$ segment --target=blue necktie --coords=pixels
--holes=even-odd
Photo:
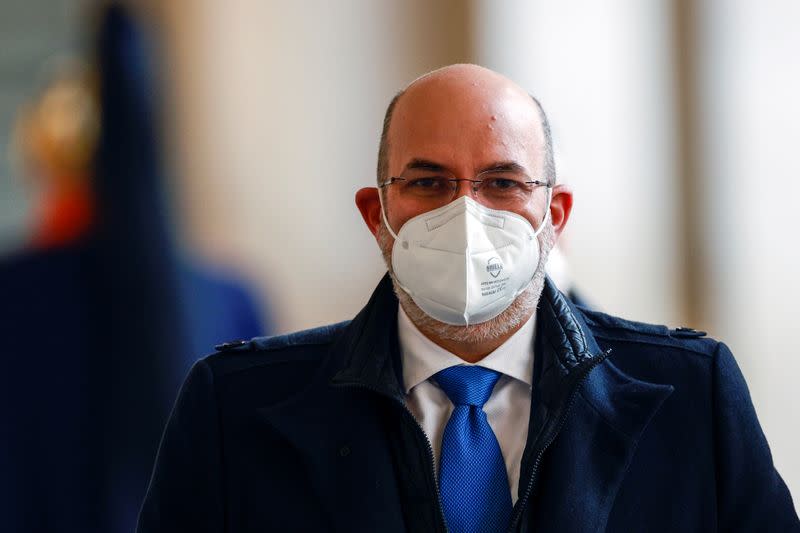
[[[444,430],[439,469],[439,481],[442,506],[449,531],[453,533],[475,533],[504,532],[509,528],[512,509],[512,503],[506,467],[498,441],[487,420],[486,413],[482,410],[500,376],[499,372],[476,366],[453,366],[437,373],[434,378],[455,406]]]

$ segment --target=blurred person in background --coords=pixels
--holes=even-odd
[[[96,106],[96,84],[87,66],[72,59],[60,64],[51,82],[37,99],[27,105],[20,111],[15,129],[14,154],[18,154],[23,174],[29,181],[35,197],[31,245],[36,248],[55,247],[73,242],[86,234],[92,222],[94,208],[90,180],[91,162],[97,142],[99,113]]]
[[[35,200],[33,231],[27,248],[0,259],[0,329],[3,341],[0,387],[0,473],[0,530],[17,532],[127,532],[133,529],[164,423],[179,383],[201,350],[231,336],[249,338],[271,330],[267,318],[241,280],[184,256],[172,238],[165,198],[155,83],[151,71],[151,50],[145,33],[121,6],[111,2],[99,11],[96,47],[89,62],[73,59],[61,62],[41,91],[20,111],[14,145]]]
[[[193,366],[168,422],[138,525],[139,532],[335,531],[510,531],[800,531],[789,491],[775,469],[744,380],[728,347],[694,330],[637,323],[574,306],[544,273],[547,258],[570,216],[573,192],[556,180],[549,126],[541,105],[513,82],[477,65],[454,65],[424,75],[399,93],[387,108],[378,159],[378,187],[358,190],[355,201],[389,269],[363,310],[351,321],[285,335],[229,343]]]

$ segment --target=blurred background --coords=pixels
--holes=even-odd
[[[385,107],[396,91],[424,72],[455,62],[476,62],[509,76],[541,100],[553,125],[559,179],[575,188],[575,207],[561,246],[565,262],[558,279],[601,310],[636,320],[700,328],[729,344],[746,377],[777,466],[798,501],[800,487],[800,419],[793,382],[800,369],[794,329],[799,295],[800,163],[795,146],[800,138],[800,4],[791,0],[535,1],[443,0],[438,2],[353,0],[330,2],[172,0],[168,2],[94,2],[87,0],[0,0],[0,319],[3,347],[0,516],[10,516],[11,531],[129,531],[145,489],[160,432],[181,380],[193,361],[226,340],[295,330],[350,318],[361,308],[385,270],[375,244],[353,203],[356,189],[374,184],[378,139]]]

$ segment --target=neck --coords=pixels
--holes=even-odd
[[[466,362],[471,363],[477,363],[499,347],[524,326],[533,315],[533,310],[526,317],[515,326],[503,334],[495,338],[480,340],[454,340],[450,338],[443,338],[430,328],[423,325],[415,324],[421,333],[434,343],[457,356]],[[468,327],[480,327],[480,325]]]

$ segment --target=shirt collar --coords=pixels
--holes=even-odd
[[[452,353],[437,345],[420,332],[403,310],[402,306],[398,306],[398,337],[402,361],[403,379],[406,395],[414,387],[445,368],[462,364],[471,365]],[[531,386],[534,354],[533,347],[535,335],[535,313],[525,324],[499,347],[475,364],[509,376]]]

